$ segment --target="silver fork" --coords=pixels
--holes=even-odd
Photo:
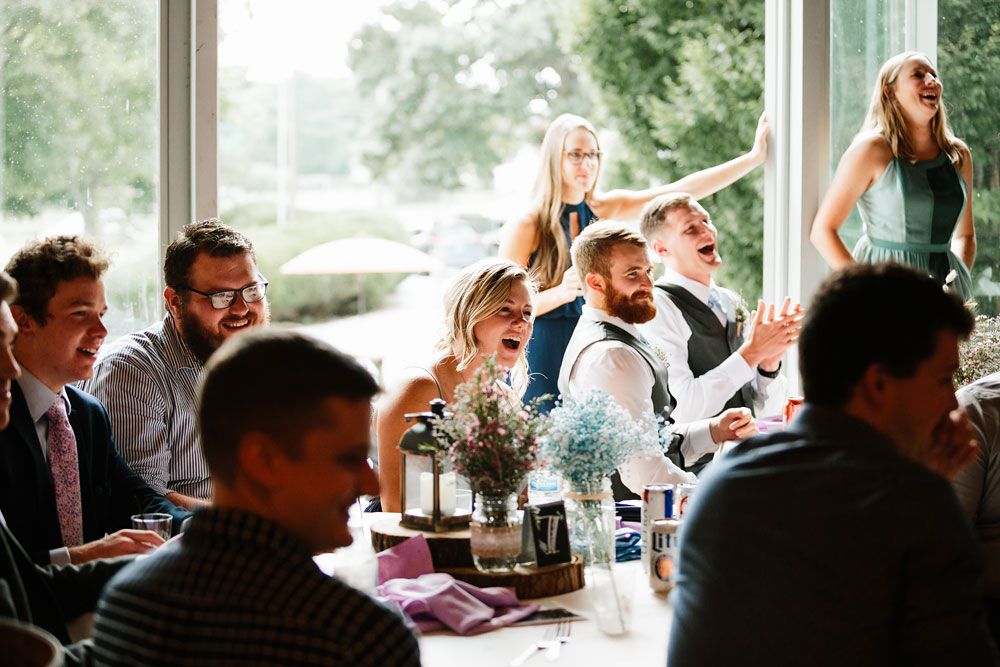
[[[551,662],[557,660],[560,656],[561,645],[569,641],[572,627],[572,623],[568,620],[563,620],[559,622],[554,640],[550,643],[545,656],[547,661]]]
[[[549,626],[541,638],[535,644],[531,646],[509,663],[509,667],[518,667],[523,664],[538,651],[558,645],[557,634],[557,626]]]

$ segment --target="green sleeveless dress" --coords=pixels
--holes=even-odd
[[[972,282],[969,270],[950,249],[951,237],[967,203],[967,184],[943,151],[935,159],[913,163],[894,157],[877,181],[860,198],[857,204],[864,232],[853,250],[853,257],[860,262],[875,263],[889,261],[906,264],[928,272],[943,285],[952,270],[955,276],[948,284],[949,288],[964,300],[972,299]]]

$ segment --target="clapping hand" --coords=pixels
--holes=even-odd
[[[779,311],[775,315],[775,305],[759,300],[757,309],[752,312],[750,325],[745,341],[739,352],[751,368],[760,366],[762,370],[771,372],[776,370],[786,349],[798,340],[804,316],[804,310],[798,302],[792,307],[791,298],[786,296]]]

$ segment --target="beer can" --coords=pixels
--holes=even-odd
[[[674,584],[679,554],[679,534],[682,521],[674,519],[661,519],[651,522],[650,531],[650,545],[648,559],[650,583],[651,587],[655,591],[670,591]]]
[[[691,497],[696,487],[696,484],[677,484],[676,494],[677,506],[673,515],[681,519],[688,510]]]
[[[641,554],[644,571],[648,571],[648,560],[646,556],[650,539],[650,523],[656,519],[672,518],[674,514],[674,484],[650,484],[644,486],[642,494],[641,517],[642,528],[641,533]]]
[[[804,405],[804,397],[791,397],[786,399],[783,411],[783,425],[786,427],[794,418]]]

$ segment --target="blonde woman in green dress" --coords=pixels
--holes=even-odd
[[[830,267],[838,269],[854,261],[870,262],[895,261],[926,271],[965,300],[972,299],[971,269],[976,252],[971,193],[973,168],[970,150],[950,129],[942,100],[943,87],[935,67],[924,54],[906,51],[889,59],[881,68],[864,125],[839,163],[835,176],[814,220],[810,238]],[[851,254],[837,232],[856,204],[864,226],[864,233]]]

